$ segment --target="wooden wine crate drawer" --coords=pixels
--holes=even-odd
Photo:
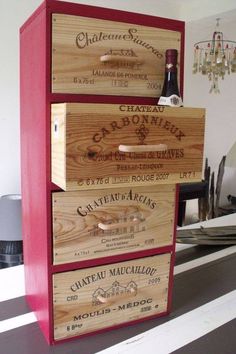
[[[171,254],[162,254],[153,256],[102,266],[54,274],[53,279],[54,323],[54,339],[57,340],[77,336],[126,323],[136,321],[141,319],[166,313],[167,311]]]
[[[68,192],[55,192],[52,197],[53,207],[53,242],[54,264],[59,264],[92,259],[139,251],[163,246],[172,245],[173,239],[175,212],[175,185],[166,185],[164,186],[154,186],[82,191]]]
[[[100,188],[134,186],[160,184],[167,184],[198,181],[202,178],[202,163],[203,153],[205,110],[200,108],[174,108],[158,106],[73,103],[52,104],[52,181],[63,189],[68,190],[96,189]]]
[[[181,31],[176,31],[121,22],[61,14],[52,14],[52,93],[75,93],[109,95],[160,97],[164,77],[165,51],[169,48],[176,48],[179,53],[179,62],[181,58]]]

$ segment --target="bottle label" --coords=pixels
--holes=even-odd
[[[159,105],[161,105],[173,107],[179,107],[183,105],[182,99],[178,96],[174,94],[168,97],[161,96],[159,99],[158,104]]]
[[[176,72],[176,65],[175,65],[171,63],[167,63],[166,66],[166,72]]]

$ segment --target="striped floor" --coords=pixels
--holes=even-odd
[[[23,279],[23,266],[0,270],[0,283],[2,284],[0,292],[0,354],[7,354],[91,354],[165,354],[169,353],[186,354],[236,354],[236,246],[224,247],[206,247],[177,245],[177,251],[174,282],[173,303],[172,311],[169,316],[144,322],[140,324],[123,328],[94,336],[51,347],[47,345],[36,323],[34,314],[30,312],[25,302]]]

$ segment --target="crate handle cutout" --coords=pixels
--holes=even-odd
[[[111,230],[123,227],[127,227],[131,226],[136,225],[144,221],[143,219],[135,218],[132,220],[127,222],[119,223],[115,223],[109,224],[99,223],[98,226],[101,229],[105,231],[107,230]]]
[[[114,55],[111,54],[101,55],[100,60],[102,62],[113,62],[124,61],[137,64],[138,65],[142,65],[143,63],[144,62],[140,60],[136,57],[128,56],[123,55],[123,56]]]
[[[54,137],[57,138],[59,137],[59,122],[56,118],[54,122],[54,127],[53,131],[54,133]]]
[[[105,304],[111,304],[115,301],[114,300],[118,299],[125,297],[126,298],[132,296],[132,297],[136,295],[137,291],[137,290],[131,287],[127,293],[117,294],[118,295],[114,297],[116,298],[105,297],[101,295],[98,295],[96,298],[100,303]]]
[[[120,144],[118,148],[120,152],[145,152],[162,151],[166,151],[168,147],[167,146],[166,144],[160,144],[156,145],[121,145]]]

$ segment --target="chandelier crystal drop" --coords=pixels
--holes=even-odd
[[[216,18],[216,30],[213,32],[212,39],[198,42],[194,44],[194,52],[193,73],[195,74],[199,72],[203,74],[208,76],[208,78],[211,82],[210,93],[220,93],[218,82],[218,78],[224,79],[226,73],[228,74],[236,72],[236,42],[231,40],[225,40],[223,36],[223,32],[219,31],[219,22],[220,18]]]

